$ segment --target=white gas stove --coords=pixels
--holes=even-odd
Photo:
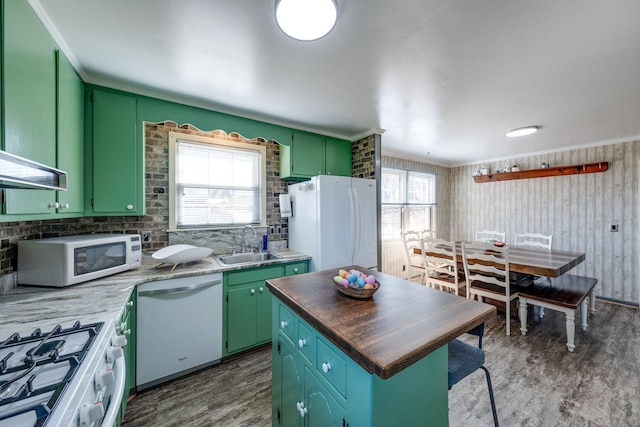
[[[82,325],[78,322],[67,328],[57,326],[52,330],[44,332],[37,328],[30,336],[21,337],[17,332],[0,342],[0,427],[27,427],[38,426],[55,427],[59,426],[110,427],[115,423],[123,393],[126,373],[122,347],[127,342],[124,336],[116,335],[114,325],[111,321]]]

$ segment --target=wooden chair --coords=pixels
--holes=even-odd
[[[457,251],[455,242],[452,242],[441,239],[427,237],[422,239],[422,252],[426,269],[426,285],[435,288],[437,285],[441,291],[443,287],[454,291],[455,295],[459,295],[459,289],[465,286],[464,277],[460,277],[457,259]]]
[[[484,366],[485,356],[482,347],[482,341],[484,330],[484,323],[483,323],[467,333],[479,336],[479,342],[477,347],[457,339],[455,339],[448,344],[448,389],[450,389],[461,380],[481,368],[485,372],[488,388],[494,422],[495,427],[499,426],[495,402],[490,375],[488,369]]]
[[[545,235],[537,233],[530,233],[526,232],[521,234],[515,233],[515,245],[529,247],[546,249],[547,250],[551,250],[552,242],[552,235]],[[541,320],[544,316],[544,307],[538,305],[538,315]],[[548,276],[547,279],[548,283],[551,284],[551,280]]]
[[[535,233],[524,233],[520,234],[516,233],[515,236],[515,246],[522,246],[539,248],[551,250],[552,242],[552,235],[546,235]]]
[[[407,258],[407,267],[406,269],[408,277],[405,277],[409,280],[420,275],[421,279],[421,284],[425,284],[426,269],[423,263],[423,256],[419,254],[414,253],[415,248],[421,249],[421,241],[419,232],[415,231],[408,231],[403,234],[403,242],[405,251]]]
[[[485,242],[491,240],[495,240],[505,242],[506,233],[497,231],[484,230],[476,232],[476,237],[475,242]]]
[[[510,335],[511,309],[511,301],[517,298],[517,293],[512,294],[509,279],[509,247],[500,248],[478,243],[466,243],[462,242],[462,255],[467,287],[467,298],[478,297],[481,302],[486,298],[504,302],[506,314],[506,335]]]
[[[434,231],[432,230],[422,230],[420,233],[420,237],[421,239],[430,238],[435,238],[436,236]]]

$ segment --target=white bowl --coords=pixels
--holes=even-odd
[[[182,244],[175,245],[171,245],[161,249],[152,254],[152,258],[166,264],[175,264],[186,263],[200,260],[210,255],[213,251],[213,249],[204,247],[197,247],[192,245]]]

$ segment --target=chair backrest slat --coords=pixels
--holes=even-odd
[[[457,250],[455,242],[447,241],[443,239],[428,237],[422,239],[422,250],[424,258],[424,263],[427,270],[427,283],[432,282],[437,284],[441,281],[430,276],[430,273],[440,273],[449,276],[453,278],[453,283],[457,288],[459,280],[457,256]],[[446,286],[451,286],[446,284]]]
[[[476,280],[480,281],[484,283],[493,284],[505,288],[505,293],[509,295],[509,280],[508,247],[500,248],[484,244],[472,243],[462,243],[462,249],[463,261],[467,285]]]
[[[515,234],[515,245],[520,246],[524,246],[537,248],[541,248],[545,249],[550,250],[552,246],[552,235],[545,235],[537,233],[522,233],[520,234]]]

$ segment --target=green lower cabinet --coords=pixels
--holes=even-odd
[[[332,395],[328,388],[319,382],[315,374],[307,367],[305,367],[304,400],[304,408],[302,408],[304,425],[311,427],[318,427],[327,426],[342,427],[346,416],[344,407],[344,403],[339,403]]]
[[[271,342],[272,299],[271,294],[265,284],[266,280],[282,276],[305,273],[308,265],[307,261],[282,264],[273,264],[262,267],[243,269],[224,273],[224,281],[223,336],[224,341],[223,352],[223,357],[247,350],[260,345]]]
[[[304,364],[300,363],[299,357],[295,348],[287,338],[279,340],[277,344],[273,346],[272,353],[273,353],[272,376],[281,379],[277,382],[273,381],[272,394],[272,402],[287,402],[291,403],[285,406],[272,404],[272,426],[293,427],[300,426],[300,415],[296,405],[300,400],[304,378]]]
[[[121,424],[125,417],[125,412],[128,398],[131,390],[135,388],[135,384],[136,332],[136,292],[133,291],[126,305],[124,312],[119,321],[116,327],[118,333],[125,336],[127,340],[127,344],[123,347],[126,370],[126,377],[124,390],[117,425]]]
[[[264,282],[253,282],[248,284],[235,287],[228,290],[226,300],[228,310],[227,323],[228,336],[226,342],[226,349],[228,353],[233,353],[246,348],[252,347],[258,343],[257,336],[257,288],[256,284],[261,284],[264,288]]]
[[[282,427],[317,427],[334,426],[339,427],[448,426],[447,349],[445,345],[386,380],[368,372],[277,299],[273,298],[273,310],[272,333],[274,337],[272,349],[272,425]]]

